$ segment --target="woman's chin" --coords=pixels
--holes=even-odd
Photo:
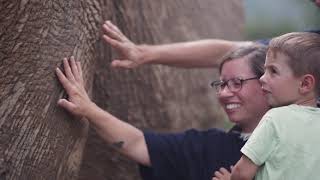
[[[230,117],[232,118],[229,117],[230,122],[234,123],[235,124],[241,124],[242,120],[237,118],[234,118]]]

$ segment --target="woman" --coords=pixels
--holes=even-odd
[[[81,68],[80,64],[71,57],[70,61],[63,59],[65,74],[57,68],[57,76],[70,97],[68,99],[59,99],[58,104],[73,114],[79,116],[86,117],[102,138],[107,142],[113,145],[120,152],[141,165],[141,174],[144,179],[162,180],[185,179],[211,179],[213,172],[217,171],[221,168],[228,168],[239,160],[241,155],[240,150],[249,135],[257,125],[262,116],[269,108],[262,92],[260,84],[258,80],[263,73],[263,66],[265,57],[266,47],[257,45],[249,45],[242,48],[234,50],[224,58],[220,68],[220,80],[211,83],[215,88],[220,102],[231,121],[238,124],[228,132],[216,129],[210,129],[206,131],[188,130],[182,133],[174,134],[159,134],[151,132],[143,132],[129,124],[120,120],[109,113],[96,106],[89,98],[84,88]],[[125,49],[121,48],[114,46],[121,51],[128,51]],[[114,44],[118,43],[116,39],[111,39]],[[129,45],[135,49],[136,47],[133,43]]]

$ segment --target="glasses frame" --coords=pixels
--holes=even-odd
[[[237,78],[233,78],[225,81],[223,80],[217,80],[210,83],[210,86],[215,89],[217,94],[220,94],[223,89],[227,86],[229,91],[232,92],[237,92],[241,90],[243,86],[243,83],[247,81],[252,80],[259,79],[259,77],[253,77],[244,79],[241,77],[235,77]],[[240,83],[240,88],[233,88],[231,87],[230,89],[230,86],[232,86],[229,82],[236,81],[234,80],[238,80]]]

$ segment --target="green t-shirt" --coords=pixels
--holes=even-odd
[[[307,179],[312,180],[320,179],[320,108],[316,108],[296,105],[291,105],[270,109],[264,116],[241,151],[245,155],[260,167],[256,175],[256,180],[296,180]]]

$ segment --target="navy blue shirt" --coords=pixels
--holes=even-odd
[[[240,132],[236,126],[228,132],[217,129],[212,129],[205,131],[200,131],[192,129],[179,134],[160,134],[149,132],[144,133],[151,161],[152,167],[140,166],[141,175],[144,180],[211,180],[215,171],[222,167],[229,169],[231,165],[233,165],[240,159],[241,155],[240,149],[244,145],[245,141],[240,138]]]

